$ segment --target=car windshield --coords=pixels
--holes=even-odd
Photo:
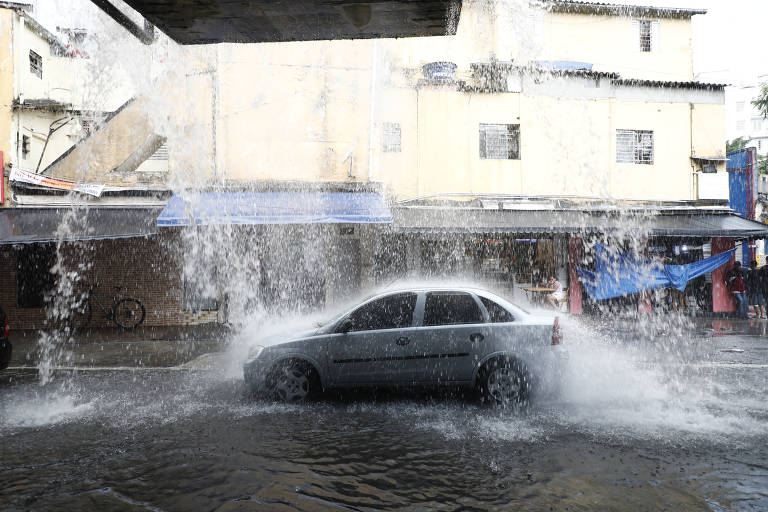
[[[362,304],[374,298],[380,294],[368,294],[355,299],[346,301],[342,304],[334,307],[330,310],[325,312],[320,319],[315,322],[315,327],[323,329],[332,325],[358,307]]]

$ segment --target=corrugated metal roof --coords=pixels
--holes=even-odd
[[[676,212],[618,211],[595,212],[574,210],[546,210],[532,211],[510,210],[495,210],[472,208],[453,208],[405,207],[392,207],[393,222],[392,229],[397,232],[444,233],[493,233],[548,234],[582,233],[637,234],[686,238],[735,237],[739,239],[762,238],[768,235],[768,225],[742,218],[732,213],[701,211]]]
[[[619,78],[612,81],[614,84],[632,86],[660,87],[675,88],[704,89],[724,89],[728,84],[709,83],[692,81],[665,81],[634,79],[623,79]]]
[[[89,229],[61,235],[59,228],[63,217],[71,208],[8,208],[0,211],[0,245],[46,242],[96,240],[122,238],[146,237],[157,233],[156,220],[162,208],[85,208],[80,215]]]
[[[599,14],[630,17],[628,16],[645,16],[675,18],[688,18],[698,14],[707,14],[705,9],[676,8],[668,7],[644,6],[617,4],[563,0],[545,0],[545,4],[550,11],[555,12],[594,14]]]
[[[473,72],[485,74],[486,78],[496,75],[500,76],[511,71],[517,71],[530,74],[548,75],[558,77],[571,77],[595,79],[610,79],[614,85],[634,86],[699,89],[710,90],[724,89],[728,84],[709,83],[692,81],[668,81],[622,78],[620,74],[614,72],[598,71],[582,69],[556,69],[551,67],[532,65],[525,66],[508,62],[492,62],[488,63],[472,63],[470,66]]]

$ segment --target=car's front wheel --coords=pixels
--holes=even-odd
[[[317,397],[321,390],[320,381],[316,371],[310,364],[297,361],[289,361],[278,365],[271,371],[267,380],[268,389],[271,396],[280,402],[293,403],[303,402]]]
[[[482,401],[494,405],[526,405],[530,399],[531,383],[530,375],[525,364],[515,358],[505,357],[494,359],[486,363],[480,370],[478,376],[479,389]]]

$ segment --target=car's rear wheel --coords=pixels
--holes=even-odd
[[[530,375],[525,364],[514,358],[505,357],[491,360],[482,367],[478,375],[479,388],[482,401],[494,405],[526,405],[530,399],[531,385]]]
[[[270,373],[267,382],[269,393],[276,400],[287,403],[297,403],[307,401],[316,398],[322,391],[318,374],[310,364],[299,361],[287,361],[276,366]]]

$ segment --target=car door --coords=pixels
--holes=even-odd
[[[337,323],[336,334],[330,337],[328,345],[328,365],[330,376],[334,385],[353,385],[397,382],[403,379],[410,343],[410,332],[412,328],[417,298],[417,293],[407,292],[393,294],[377,298],[362,305]]]
[[[407,370],[412,381],[428,383],[449,383],[472,380],[473,365],[478,348],[491,334],[484,312],[475,296],[471,293],[460,291],[432,291],[425,294],[422,319],[419,326],[413,330],[413,345],[418,348],[418,356],[409,361]]]

